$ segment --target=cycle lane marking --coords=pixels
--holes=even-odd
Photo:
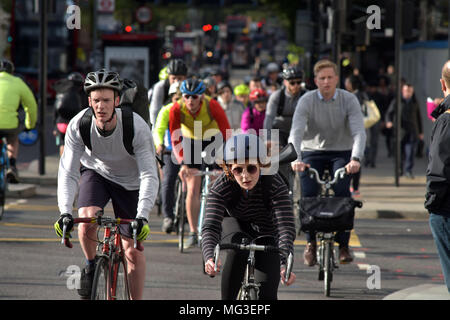
[[[358,235],[352,230],[351,232],[349,244],[350,247],[359,248],[363,247],[362,246],[359,239]],[[294,242],[294,246],[304,246],[307,244],[306,240],[295,240]]]

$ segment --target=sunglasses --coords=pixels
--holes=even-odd
[[[292,85],[301,85],[301,81],[289,81],[289,84]]]
[[[186,100],[190,100],[188,99],[191,98],[195,100],[199,98],[199,95],[183,95],[183,96]]]
[[[242,175],[244,169],[250,174],[254,174],[257,172],[258,168],[256,165],[251,164],[244,167],[236,167],[232,169],[232,173],[236,176],[238,175]]]

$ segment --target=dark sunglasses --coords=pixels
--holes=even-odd
[[[197,95],[186,95],[188,94],[182,96],[187,100],[189,100],[189,98],[191,98],[195,100],[198,99],[199,96]]]
[[[289,81],[289,84],[292,85],[301,85],[301,81]]]
[[[249,164],[251,165],[247,165],[245,169],[250,174],[255,174],[259,168],[255,165]],[[235,175],[241,175],[243,173],[244,167],[236,167],[232,169],[232,173]]]

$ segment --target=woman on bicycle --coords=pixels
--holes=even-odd
[[[265,144],[260,138],[252,134],[240,134],[229,138],[225,145],[222,167],[224,172],[215,182],[210,191],[207,202],[204,224],[202,231],[202,250],[205,263],[205,272],[211,276],[216,275],[220,270],[220,260],[215,272],[214,251],[216,243],[228,241],[240,244],[243,237],[252,240],[264,235],[255,243],[266,245],[274,245],[288,252],[293,252],[293,243],[296,234],[293,211],[286,184],[278,174],[272,175],[261,175],[261,169],[267,166]],[[278,286],[281,278],[284,284],[289,285],[295,281],[295,276],[292,272],[286,284],[284,280],[286,258],[287,254],[256,252],[256,268],[255,273],[256,281],[261,284],[259,293],[260,299],[273,300],[277,299]],[[223,269],[222,281],[221,285],[222,299],[228,300],[236,298],[244,275],[248,253],[243,251],[238,252],[233,250],[228,253]]]

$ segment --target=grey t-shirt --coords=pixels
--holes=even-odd
[[[360,105],[355,95],[347,91],[341,89],[337,89],[333,98],[327,101],[323,100],[318,89],[308,92],[301,97],[296,108],[293,119],[289,138],[289,142],[293,143],[298,155],[298,161],[301,161],[301,151],[341,151],[352,150],[351,157],[363,158],[366,137],[363,118]]]

